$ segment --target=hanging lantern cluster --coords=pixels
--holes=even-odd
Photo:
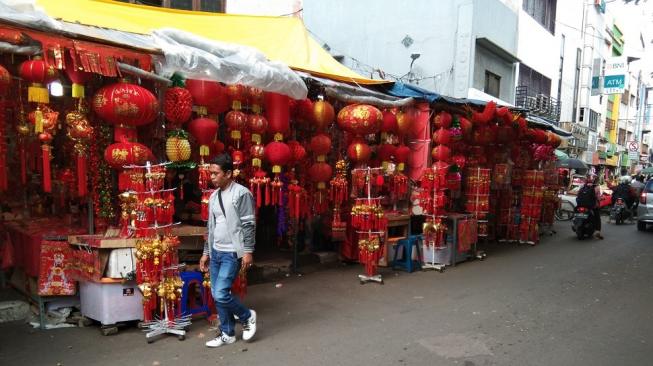
[[[76,110],[71,112],[66,115],[67,133],[68,137],[74,142],[74,149],[76,157],[77,185],[77,192],[79,197],[85,197],[87,193],[88,181],[87,169],[88,163],[88,152],[91,139],[94,137],[94,130],[87,119],[86,112],[87,108],[83,105],[83,98],[79,98]]]

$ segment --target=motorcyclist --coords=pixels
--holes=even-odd
[[[599,199],[601,196],[601,191],[599,186],[596,182],[597,176],[594,174],[589,174],[586,178],[584,186],[580,189],[576,199],[577,203],[577,207],[584,207],[591,210],[591,217],[593,221],[593,225],[596,230],[594,236],[599,239],[603,239],[601,232],[601,221],[600,214]]]
[[[613,190],[612,199],[612,206],[616,203],[617,199],[621,198],[625,203],[628,209],[631,209],[635,200],[633,196],[630,184],[630,177],[624,176],[620,178],[619,183]]]

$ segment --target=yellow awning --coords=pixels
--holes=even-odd
[[[169,9],[102,0],[36,0],[37,4],[43,7],[49,16],[68,22],[114,29],[122,31],[149,35],[151,31],[161,28],[175,28],[193,33],[209,39],[254,47],[263,53],[270,60],[282,62],[292,68],[336,80],[370,85],[389,82],[364,78],[340,63],[324,50],[308,33],[301,19],[293,17],[271,17],[223,14]]]

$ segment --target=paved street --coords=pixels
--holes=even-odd
[[[486,261],[464,263],[443,273],[423,272],[408,274],[384,270],[385,285],[368,284],[360,286],[356,277],[362,267],[351,266],[285,279],[280,288],[271,283],[252,286],[246,302],[259,312],[259,331],[256,342],[248,344],[242,342],[216,349],[206,349],[204,343],[210,335],[206,321],[196,320],[185,342],[170,336],[148,345],[143,335],[135,328],[126,329],[114,336],[102,337],[96,327],[40,331],[16,323],[0,326],[0,365],[276,365],[649,365],[653,363],[653,232],[637,232],[633,225],[604,224],[605,240],[576,240],[567,223],[558,223],[558,235],[545,238],[540,246],[491,245]]]

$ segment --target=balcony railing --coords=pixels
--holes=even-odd
[[[545,118],[558,123],[560,116],[560,104],[558,100],[547,95],[541,94],[536,94],[529,92],[528,86],[518,86],[516,89],[516,98],[515,102],[516,106],[527,109],[529,113]]]

